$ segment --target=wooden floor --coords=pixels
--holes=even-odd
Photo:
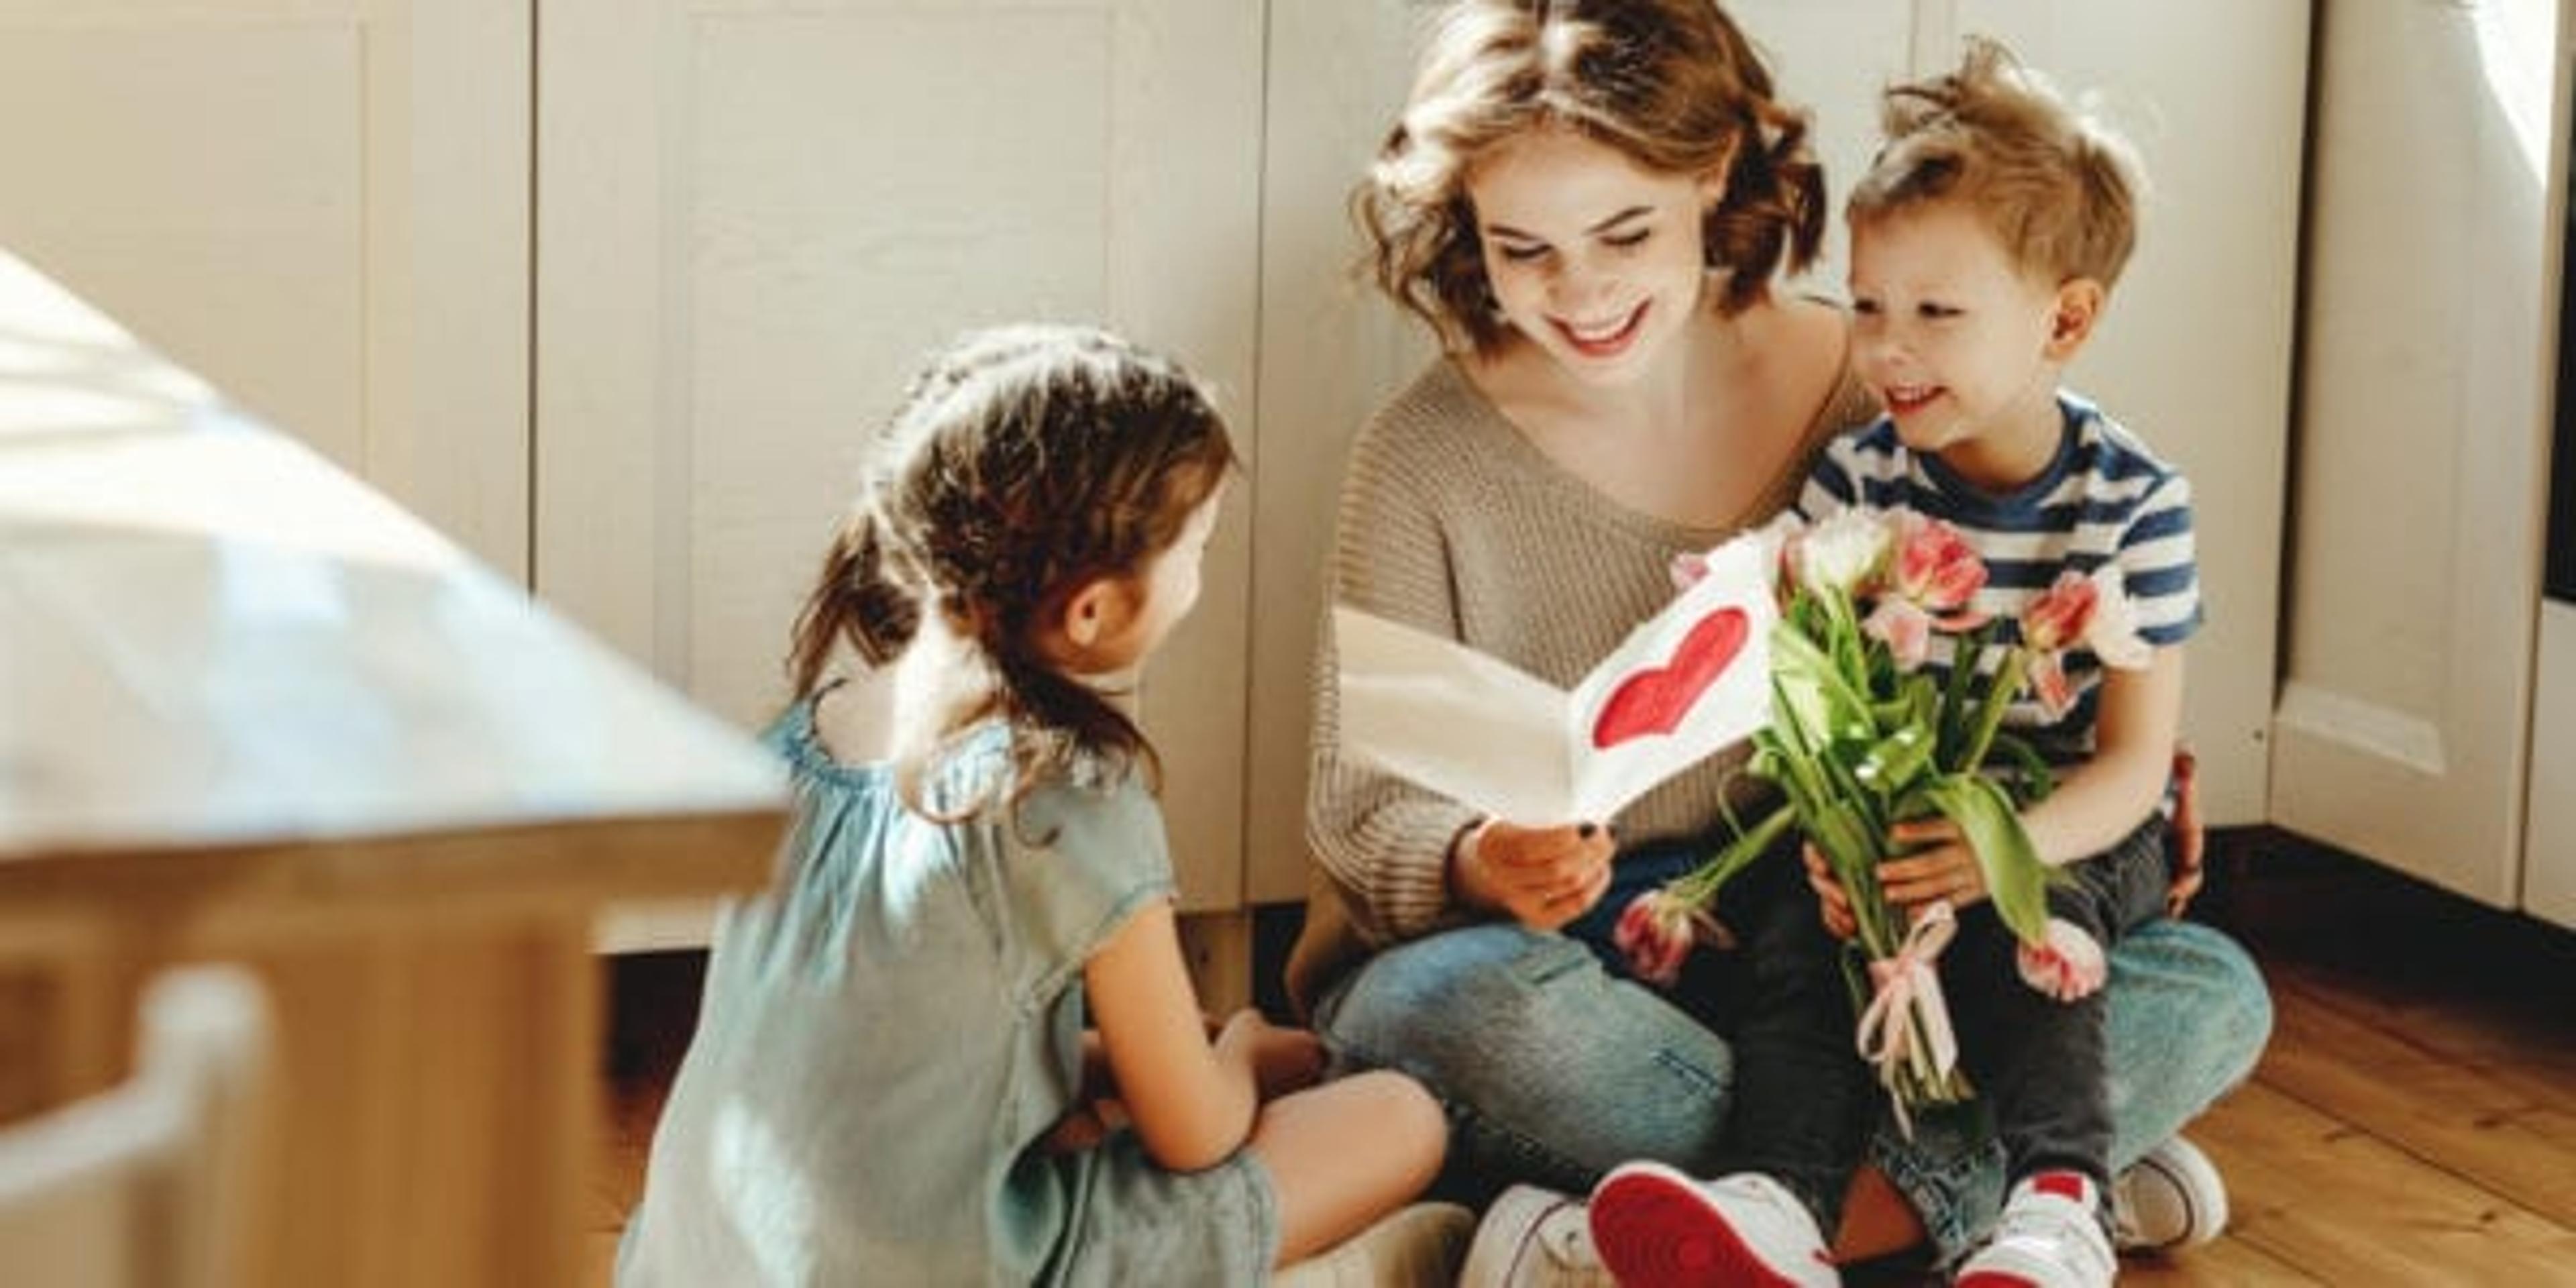
[[[2223,1240],[2172,1260],[2124,1262],[2123,1283],[2142,1285],[2515,1285],[2576,1285],[2576,936],[2469,904],[2355,862],[2259,837],[2241,837],[2197,915],[2236,932],[2262,960],[2275,992],[2277,1031],[2254,1079],[2190,1130],[2230,1183],[2234,1222]],[[618,967],[619,1036],[608,1062],[604,1158],[592,1211],[593,1284],[606,1284],[617,1229],[640,1186],[649,1131],[694,1005],[694,958],[628,958]],[[1885,1271],[1853,1277],[1855,1285],[1910,1285],[1920,1277]]]

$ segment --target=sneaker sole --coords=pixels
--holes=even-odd
[[[2151,1152],[2132,1166],[2157,1174],[2176,1196],[2184,1215],[2182,1233],[2174,1238],[2153,1242],[2133,1239],[2116,1243],[2119,1252],[2160,1255],[2206,1244],[2223,1234],[2229,1218],[2224,1181],[2204,1158],[2179,1160]],[[2216,1195],[2216,1202],[2205,1205],[2196,1197],[2205,1194]]]
[[[1596,1251],[1624,1288],[1798,1288],[1797,1281],[1779,1274],[1748,1246],[1684,1173],[1633,1166],[1602,1185],[1592,1196],[1589,1217]]]

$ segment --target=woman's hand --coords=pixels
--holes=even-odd
[[[2176,804],[2170,827],[2171,878],[2166,899],[2167,914],[2179,918],[2205,883],[2205,830],[2199,813],[2195,757],[2188,747],[2177,745],[2172,762]]]
[[[1984,874],[1973,849],[1962,836],[1956,824],[1942,817],[1898,823],[1890,828],[1890,845],[1913,850],[1902,857],[1883,860],[1877,871],[1881,888],[1889,902],[1912,915],[1919,907],[1943,900],[1962,910],[1988,896]]]
[[[1592,824],[1535,829],[1490,819],[1462,836],[1451,856],[1452,891],[1468,905],[1503,912],[1531,930],[1556,930],[1596,905],[1609,886],[1615,845],[1608,829]]]

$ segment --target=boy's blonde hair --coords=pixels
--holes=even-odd
[[[1723,276],[1717,307],[1730,315],[1762,299],[1778,270],[1805,268],[1818,249],[1826,213],[1822,172],[1807,146],[1806,114],[1776,99],[1769,71],[1749,41],[1714,0],[1454,0],[1434,26],[1406,107],[1353,196],[1354,212],[1369,242],[1368,269],[1391,299],[1431,324],[1446,342],[1492,352],[1508,334],[1494,303],[1466,187],[1473,166],[1498,145],[1540,129],[1566,129],[1616,150],[1646,169],[1665,174],[1723,173],[1723,194],[1703,221],[1707,262]]]
[[[1882,118],[1887,141],[1848,199],[1845,217],[1854,226],[1936,201],[1960,200],[1987,225],[2019,268],[2055,283],[2087,277],[2110,289],[2134,248],[2142,175],[2130,145],[2064,101],[2046,79],[2022,65],[2003,45],[1985,37],[1970,37],[1962,65],[1956,72],[1887,90]]]

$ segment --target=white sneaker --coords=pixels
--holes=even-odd
[[[2227,1191],[2217,1169],[2202,1151],[2179,1135],[2160,1144],[2112,1179],[2111,1201],[2116,1247],[2123,1252],[2164,1253],[2209,1242],[2223,1232],[2229,1218]]]
[[[1969,1258],[1954,1280],[1955,1288],[2110,1288],[2118,1264],[2096,1215],[2099,1193],[2089,1178],[2069,1171],[2050,1171],[2025,1178],[2011,1189],[1994,1238]]]
[[[1589,1213],[1593,1238],[1603,1260],[1626,1288],[1836,1288],[1841,1281],[1812,1214],[1776,1180],[1757,1173],[1739,1173],[1705,1183],[1660,1163],[1636,1162],[1612,1170],[1594,1190]]]
[[[1567,1194],[1530,1185],[1514,1185],[1495,1199],[1478,1226],[1457,1282],[1460,1288],[1616,1288],[1616,1282],[1596,1255],[1583,1201]]]
[[[1275,1288],[1443,1288],[1455,1282],[1460,1257],[1476,1218],[1465,1208],[1451,1203],[1419,1202],[1393,1212],[1346,1241],[1311,1258],[1282,1269],[1271,1279]]]

